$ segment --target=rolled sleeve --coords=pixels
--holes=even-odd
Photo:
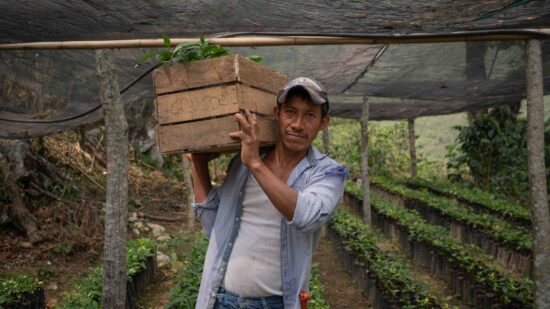
[[[308,233],[316,230],[329,219],[334,212],[338,203],[342,197],[344,188],[344,181],[347,174],[347,170],[339,165],[340,173],[334,172],[334,167],[329,168],[318,174],[309,183],[303,191],[299,191],[293,219],[287,222],[303,232]]]
[[[199,219],[206,235],[209,237],[212,231],[217,213],[218,208],[220,201],[218,190],[217,188],[212,188],[204,201],[200,203],[194,201],[192,205],[195,214]]]

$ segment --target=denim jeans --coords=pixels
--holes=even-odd
[[[273,296],[257,298],[247,298],[241,297],[236,294],[230,292],[220,287],[218,293],[216,302],[213,309],[284,309],[284,305],[282,296]]]

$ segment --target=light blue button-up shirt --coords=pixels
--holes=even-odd
[[[299,192],[293,220],[289,221],[281,214],[281,268],[283,297],[285,308],[300,309],[299,293],[303,290],[309,292],[309,280],[312,256],[319,241],[321,226],[330,218],[343,194],[345,178],[348,170],[324,154],[320,154],[315,148],[310,146],[306,157],[300,161],[290,174],[287,185]],[[192,205],[209,239],[209,244],[205,261],[199,294],[196,305],[196,309],[213,308],[216,300],[217,292],[223,280],[232,249],[239,230],[245,188],[250,172],[240,161],[239,154],[234,159],[228,170],[228,175],[219,189],[213,188],[204,202]]]

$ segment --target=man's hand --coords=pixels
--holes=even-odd
[[[232,132],[228,134],[232,138],[240,140],[242,145],[241,154],[241,162],[250,169],[263,164],[259,153],[260,140],[259,139],[259,130],[256,115],[249,112],[249,110],[245,110],[244,116],[238,112],[235,117],[239,122],[241,127],[241,131]]]

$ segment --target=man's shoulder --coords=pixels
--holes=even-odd
[[[343,165],[326,154],[319,152],[316,148],[312,146],[313,153],[315,157],[316,161],[316,170],[321,171],[327,174],[339,174],[348,175],[348,169]]]

